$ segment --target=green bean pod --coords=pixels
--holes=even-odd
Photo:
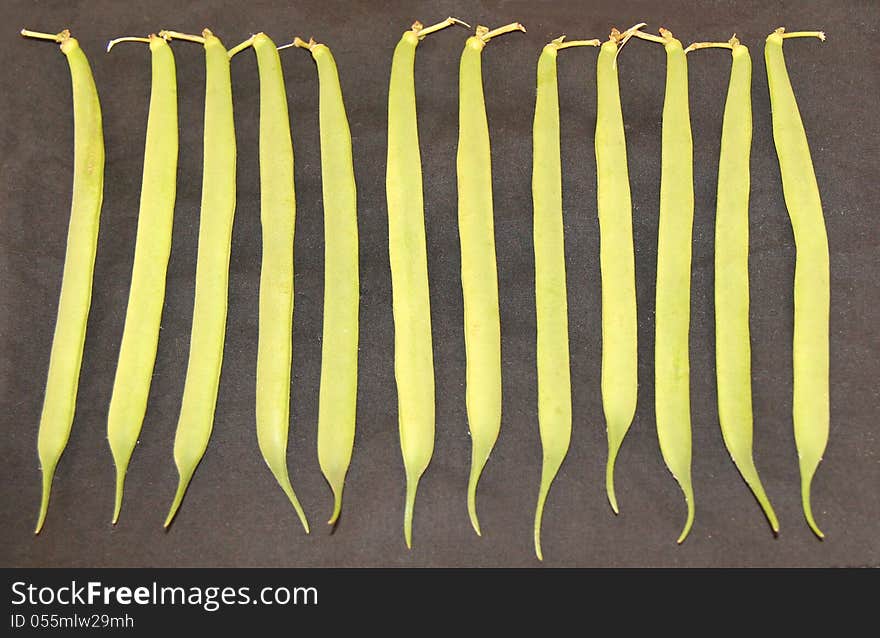
[[[557,69],[557,51],[572,46],[599,46],[599,40],[563,42],[564,35],[544,46],[537,65],[537,92],[533,131],[533,162],[532,185],[534,213],[533,234],[535,257],[535,278],[537,341],[538,418],[543,454],[542,473],[534,524],[534,545],[537,558],[543,559],[540,537],[544,505],[551,485],[568,451],[572,425],[566,278],[562,194],[562,178]]]
[[[212,429],[222,363],[226,326],[229,260],[235,203],[236,152],[229,61],[226,49],[218,38],[205,28],[202,38],[171,31],[160,32],[159,36],[200,42],[204,46],[206,59],[206,76],[203,175],[194,304],[191,339],[184,391],[174,444],[174,459],[179,475],[179,484],[164,525],[168,527],[176,514],[193,475],[206,450]]]
[[[535,256],[538,408],[538,416],[543,452],[543,464],[538,506],[536,513],[535,549],[540,558],[540,521],[547,492],[568,450],[571,432],[571,397],[564,234],[562,203],[562,177],[557,68],[557,54],[562,38],[545,45],[538,59],[536,103],[533,130],[533,162],[532,185],[534,215],[533,234]]]
[[[341,512],[343,488],[353,449],[356,423],[357,391],[359,290],[358,255],[357,197],[352,155],[351,136],[336,64],[331,51],[326,45],[296,38],[294,44],[309,49],[316,64],[319,78],[319,106],[325,247],[324,304],[321,380],[320,385],[317,449],[320,467],[334,495],[334,505],[328,524],[334,525]]]
[[[749,232],[750,156],[752,136],[751,91],[751,60],[748,49],[735,36],[727,43],[694,43],[686,51],[713,47],[730,49],[732,56],[731,72],[724,113],[718,176],[716,224],[715,229],[715,310],[716,363],[719,421],[725,445],[732,459],[762,508],[774,532],[778,532],[778,521],[758,475],[753,458],[753,425],[751,379],[751,357],[749,333],[749,283],[748,264]]]
[[[608,441],[608,454],[606,468],[606,493],[614,514],[619,512],[614,486],[614,469],[618,452],[635,415],[638,389],[637,360],[637,317],[631,195],[629,181],[625,136],[616,61],[619,50],[637,29],[644,25],[638,24],[622,34],[615,29],[601,47],[597,64],[597,110],[595,140],[595,150],[597,170],[597,207],[600,229],[600,258],[602,305],[602,360],[601,389]]]
[[[647,38],[664,44],[667,58],[666,86],[662,120],[662,151],[656,294],[655,359],[655,404],[657,432],[662,455],[667,466],[680,485],[687,504],[687,519],[677,542],[682,543],[688,535],[694,521],[694,499],[691,475],[691,455],[692,451],[689,390],[689,348],[691,249],[694,203],[693,176],[693,154],[689,112],[687,63],[683,46],[668,30],[660,29],[662,37],[652,36]],[[648,35],[637,31],[639,38]]]
[[[286,92],[278,49],[270,38],[259,32],[228,51],[229,59],[242,50],[252,46],[256,54],[260,83],[260,120],[259,137],[262,252],[259,299],[256,383],[256,429],[258,444],[267,465],[291,503],[307,534],[309,530],[307,519],[290,481],[287,460],[292,352],[292,327],[294,304],[294,236],[295,214],[294,161]]]
[[[819,192],[806,135],[787,70],[783,53],[783,39],[794,37],[826,37],[822,32],[785,32],[781,27],[766,38],[765,57],[772,112],[773,135],[779,163],[784,196],[794,235],[797,252],[794,287],[793,392],[793,423],[800,468],[803,511],[809,526],[819,538],[825,538],[813,516],[810,497],[811,482],[825,451],[829,434],[830,409],[829,402],[829,351],[830,273],[828,242]]]
[[[177,173],[178,145],[177,88],[175,63],[172,51],[164,38],[152,35],[148,38],[119,38],[108,43],[108,52],[116,42],[137,41],[150,43],[152,78],[136,242],[131,284],[124,328],[108,415],[108,440],[116,467],[116,488],[112,523],[117,522],[121,509],[126,472],[143,425],[156,356],[165,294],[167,267],[171,249]]]
[[[451,17],[428,28],[417,22],[401,36],[393,54],[388,101],[388,144],[386,176],[386,193],[388,209],[389,253],[392,284],[395,339],[394,354],[398,404],[399,433],[406,478],[404,534],[407,547],[411,547],[413,510],[419,481],[433,456],[435,416],[434,375],[421,165],[418,137],[414,79],[415,50],[419,42],[428,34],[460,22]]]
[[[81,364],[91,299],[94,266],[103,194],[104,164],[105,157],[100,103],[88,61],[77,40],[66,30],[55,35],[23,30],[20,35],[57,42],[68,61],[73,95],[74,127],[74,161],[73,192],[62,281],[43,405],[38,434],[38,452],[42,474],[42,493],[35,533],[39,533],[45,521],[55,469],[68,441],[74,416]]]
[[[479,478],[498,437],[501,425],[501,373],[500,326],[494,234],[490,144],[482,82],[481,53],[486,43],[495,36],[516,30],[526,31],[518,22],[490,31],[487,27],[478,26],[475,35],[467,39],[460,61],[459,90],[459,132],[457,158],[458,200],[458,217],[461,253],[461,276],[464,306],[464,328],[467,363],[466,384],[466,405],[472,445],[472,457],[467,496],[468,511],[472,525],[477,534],[481,534],[476,509],[476,491]]]

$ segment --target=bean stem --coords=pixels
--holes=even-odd
[[[421,39],[430,34],[453,25],[463,26],[467,28],[471,28],[470,25],[454,17],[449,17],[444,20],[434,25],[427,27],[423,27],[421,23],[417,21],[412,25],[412,31]]]
[[[251,35],[251,36],[239,44],[235,46],[228,50],[227,54],[230,59],[235,55],[241,51],[253,45],[256,35]]]
[[[783,39],[803,37],[814,37],[824,41],[826,40],[826,34],[822,31],[809,31],[789,32],[785,32],[784,27],[780,27],[774,32],[780,35]]]
[[[25,37],[52,41],[57,43],[61,43],[70,38],[70,30],[65,29],[58,33],[52,34],[34,31],[22,28],[19,34]]]
[[[124,42],[131,42],[150,43],[151,41],[149,37],[124,36],[126,37],[121,37],[110,40],[107,45],[106,52],[109,53],[114,46],[119,43]]]
[[[211,34],[211,32],[206,28],[203,32],[203,36],[193,35],[171,30],[161,30],[158,35],[166,39],[173,39],[189,41],[201,44],[205,44],[206,38],[205,34]]]

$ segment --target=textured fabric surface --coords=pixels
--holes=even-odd
[[[696,202],[693,236],[691,383],[696,523],[684,546],[674,544],[686,514],[682,498],[659,453],[653,411],[653,317],[665,56],[662,46],[634,40],[620,53],[619,66],[632,187],[639,322],[639,399],[636,417],[616,464],[620,516],[612,515],[604,492],[605,437],[600,392],[601,319],[594,149],[596,50],[564,50],[559,60],[574,426],[571,449],[546,503],[543,536],[545,564],[552,566],[880,566],[880,457],[878,453],[878,216],[878,10],[870,1],[788,3],[740,2],[332,2],[3,2],[0,199],[0,504],[0,566],[534,566],[532,527],[541,463],[537,418],[531,188],[531,139],[536,63],[542,44],[564,32],[572,38],[606,37],[610,28],[647,20],[652,31],[664,25],[683,41],[728,39],[733,31],[751,50],[754,63],[750,274],[756,464],[782,525],[777,540],[726,453],[718,426],[714,372],[713,261],[715,191],[722,116],[730,65],[730,55],[717,49],[689,54]],[[174,525],[165,533],[161,525],[178,481],[171,452],[189,347],[201,179],[204,55],[199,45],[175,41],[180,109],[179,187],[163,322],[148,411],[129,471],[120,523],[111,528],[114,470],[106,438],[106,419],[124,318],[133,257],[150,78],[147,46],[126,43],[104,54],[107,39],[168,28],[196,32],[208,25],[229,47],[263,29],[278,43],[309,35],[329,45],[336,57],[352,130],[358,191],[362,296],[357,434],[341,519],[332,535],[324,524],[333,503],[317,463],[316,436],[323,284],[323,236],[316,69],[307,51],[283,51],[296,163],[295,307],[289,467],[314,532],[307,537],[258,452],[254,421],[259,265],[258,77],[254,55],[246,51],[232,61],[238,163],[238,199],[232,249],[227,340],[213,436]],[[398,442],[384,180],[387,93],[392,48],[414,19],[430,24],[450,15],[492,27],[519,19],[529,30],[492,40],[483,53],[485,93],[491,134],[503,358],[503,424],[477,493],[483,538],[470,530],[465,499],[470,449],[464,402],[465,365],[456,209],[457,62],[468,32],[457,27],[432,35],[418,49],[416,67],[437,389],[437,432],[434,459],[422,480],[416,506],[412,552],[402,542],[404,477]],[[791,40],[784,47],[822,194],[831,252],[831,435],[813,487],[814,512],[828,539],[816,540],[802,517],[791,417],[792,285],[795,253],[773,145],[763,53],[764,36],[777,27],[827,30],[829,41]],[[18,38],[17,27],[52,31],[70,26],[91,61],[103,108],[107,157],[105,195],[90,319],[71,440],[57,470],[47,523],[40,537],[33,536],[40,490],[36,438],[64,256],[72,172],[73,123],[67,63],[53,45]]]

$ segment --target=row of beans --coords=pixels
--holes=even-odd
[[[724,115],[718,183],[715,249],[716,364],[720,423],[726,448],[760,504],[775,534],[779,524],[753,464],[749,328],[748,245],[749,161],[751,146],[751,58],[740,41],[693,43],[687,48],[666,29],[651,35],[639,24],[623,32],[613,29],[607,41],[555,39],[544,47],[537,64],[533,182],[539,425],[544,460],[533,532],[539,559],[542,511],[552,482],[568,450],[571,432],[571,397],[563,227],[559,112],[556,68],[558,51],[575,46],[598,46],[596,150],[602,301],[602,396],[608,436],[606,491],[615,514],[614,462],[635,413],[637,390],[637,324],[631,200],[616,61],[622,47],[634,36],[663,45],[668,57],[662,132],[662,166],[656,296],[655,376],[656,422],[661,453],[687,502],[687,518],[678,542],[685,540],[693,522],[688,346],[693,208],[693,168],[686,53],[712,47],[730,49],[732,65]],[[308,522],[289,479],[286,456],[289,420],[295,198],[289,117],[278,47],[262,32],[229,50],[207,29],[199,36],[171,31],[110,41],[148,43],[152,56],[152,82],[137,236],[129,300],[108,418],[108,438],[117,470],[114,524],[121,511],[125,475],[142,426],[157,349],[176,193],[178,135],[176,74],[171,40],[193,41],[204,45],[206,64],[203,179],[194,309],[188,366],[174,448],[180,483],[164,525],[170,525],[210,441],[225,339],[229,258],[235,201],[236,151],[229,66],[231,57],[248,48],[255,50],[260,80],[260,152],[262,248],[256,386],[256,427],[259,447],[269,467],[308,531]],[[429,34],[463,22],[451,17],[430,27],[417,22],[401,38],[393,54],[388,102],[387,197],[400,441],[406,473],[405,542],[411,547],[416,488],[432,457],[434,444],[434,379],[421,169],[415,96],[414,61],[417,45]],[[325,237],[325,290],[317,449],[320,467],[335,496],[330,525],[338,519],[355,434],[359,288],[356,194],[349,128],[335,62],[328,46],[297,38],[291,45],[309,50],[317,65]],[[493,220],[490,141],[483,95],[481,53],[492,38],[526,29],[516,22],[493,30],[480,26],[467,40],[460,61],[460,113],[457,163],[458,211],[467,367],[466,408],[473,449],[467,499],[472,526],[480,534],[476,503],[477,484],[500,431],[502,402],[499,311]],[[803,510],[811,528],[822,537],[810,508],[810,483],[826,446],[829,424],[828,368],[829,259],[822,209],[806,138],[781,51],[786,38],[825,35],[819,32],[786,32],[780,28],[766,38],[765,53],[775,140],[785,198],[798,247],[794,288],[794,428],[802,479]],[[68,59],[72,79],[75,129],[74,186],[66,260],[38,440],[43,483],[37,533],[45,522],[54,471],[70,435],[89,309],[103,187],[104,150],[100,107],[88,60],[68,31],[53,35],[23,30],[21,35],[55,41]]]

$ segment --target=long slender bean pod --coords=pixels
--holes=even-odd
[[[761,482],[753,458],[753,428],[749,318],[749,280],[748,276],[750,165],[752,130],[751,95],[751,60],[748,49],[734,35],[728,43],[694,43],[686,51],[705,48],[727,48],[731,50],[732,62],[729,85],[724,112],[718,178],[715,235],[715,297],[716,363],[719,421],[725,445],[739,471],[761,506],[774,532],[779,532],[778,520]]]
[[[472,445],[472,456],[467,495],[468,511],[473,528],[479,536],[480,529],[476,508],[476,491],[479,478],[498,437],[501,425],[501,373],[500,326],[494,234],[490,143],[483,91],[481,63],[482,50],[491,38],[514,31],[526,31],[520,23],[513,23],[491,31],[486,27],[478,26],[475,35],[467,39],[460,61],[459,90],[459,135],[457,157],[458,197],[458,214],[461,254],[461,275],[464,306],[464,328],[467,363],[466,384],[466,405]]]
[[[55,469],[68,441],[74,416],[82,357],[91,299],[94,266],[103,193],[104,163],[105,158],[100,103],[88,61],[77,40],[66,30],[54,35],[22,29],[22,36],[57,42],[68,62],[72,85],[74,120],[74,167],[72,200],[62,281],[43,405],[38,434],[38,453],[42,474],[42,493],[35,533],[39,533],[45,521]]]
[[[657,432],[662,455],[667,466],[680,485],[687,504],[687,518],[677,543],[683,543],[694,521],[694,498],[691,474],[691,454],[692,450],[689,387],[689,348],[691,249],[694,203],[692,142],[689,112],[687,62],[682,44],[668,30],[660,29],[661,37],[635,32],[636,36],[664,43],[667,59],[666,87],[662,120],[662,151],[656,295],[655,356],[655,404]]]
[[[394,352],[398,405],[399,433],[406,478],[404,533],[407,546],[411,548],[413,511],[418,484],[433,455],[435,410],[433,359],[421,167],[416,110],[414,78],[414,62],[416,46],[428,34],[461,22],[452,17],[428,28],[417,22],[402,35],[393,55],[389,90],[386,186],[389,232],[389,254],[392,284],[395,339]]]
[[[262,254],[259,302],[256,384],[256,429],[259,448],[269,468],[296,511],[306,532],[310,532],[307,519],[290,481],[287,460],[292,352],[292,326],[294,307],[294,236],[295,214],[294,160],[286,92],[280,58],[274,42],[263,33],[258,33],[228,52],[230,58],[240,51],[252,46],[256,56],[260,81],[260,119],[259,142],[261,193]]]
[[[222,362],[226,328],[228,281],[231,237],[235,206],[236,151],[229,63],[226,49],[218,38],[205,28],[201,37],[163,30],[159,36],[198,42],[204,45],[206,60],[206,77],[203,176],[193,318],[189,356],[182,402],[174,444],[174,457],[179,476],[179,484],[164,526],[168,527],[176,514],[193,475],[206,450],[212,430]]]
[[[794,235],[797,251],[794,288],[793,391],[793,417],[795,440],[799,458],[803,511],[809,526],[819,538],[825,538],[813,516],[810,497],[812,479],[823,456],[829,433],[829,348],[830,274],[828,242],[819,192],[806,135],[787,70],[783,53],[783,39],[795,37],[816,37],[825,40],[823,32],[785,32],[781,27],[766,38],[765,57],[770,96],[774,139],[781,173],[784,196]]]
[[[171,248],[177,172],[178,146],[177,85],[174,57],[170,47],[164,38],[151,34],[148,38],[118,38],[108,43],[108,52],[118,42],[135,41],[148,43],[151,51],[152,80],[135,251],[128,305],[108,417],[108,440],[116,467],[116,487],[112,523],[117,522],[121,509],[126,472],[143,424],[157,351],[165,289],[167,268]]]
[[[638,24],[621,34],[615,29],[601,47],[597,64],[597,111],[595,141],[597,172],[597,208],[600,227],[600,257],[602,304],[602,363],[601,388],[608,441],[608,454],[606,468],[606,493],[614,514],[619,512],[614,486],[614,467],[621,444],[634,418],[638,389],[637,362],[637,319],[632,212],[625,137],[617,68],[618,53],[635,31],[645,24]]]
[[[571,397],[564,234],[562,200],[562,179],[557,69],[557,54],[560,49],[576,46],[599,46],[599,40],[563,42],[564,35],[547,44],[540,55],[537,67],[537,92],[533,130],[533,163],[532,186],[534,213],[533,233],[535,257],[537,340],[538,417],[543,454],[542,473],[534,524],[534,546],[538,559],[543,559],[540,537],[544,505],[551,485],[568,451],[571,433]]]
[[[331,51],[326,45],[296,38],[293,43],[309,50],[316,64],[319,78],[319,125],[320,129],[325,248],[324,299],[321,379],[320,386],[317,447],[320,467],[334,495],[334,505],[328,524],[335,524],[341,512],[343,489],[353,449],[356,421],[359,291],[357,207],[356,185],[353,166],[351,136],[336,64]]]

